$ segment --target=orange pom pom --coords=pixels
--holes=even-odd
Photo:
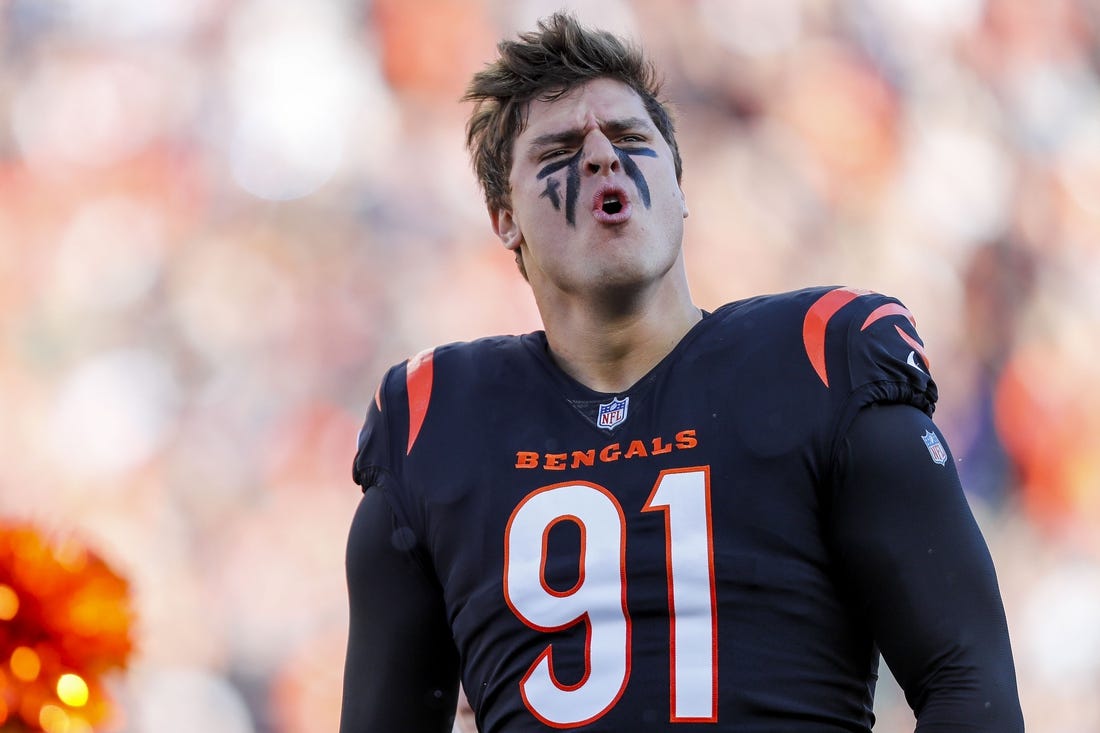
[[[98,555],[77,541],[52,542],[28,524],[0,523],[0,726],[16,726],[14,730],[81,730],[111,715],[112,709],[102,678],[108,672],[125,668],[132,650],[131,626],[133,622],[128,583]]]

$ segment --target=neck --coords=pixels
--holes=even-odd
[[[692,302],[685,277],[663,279],[649,290],[629,296],[606,296],[581,298],[537,298],[552,357],[564,371],[578,381],[596,391],[614,393],[626,391],[671,352],[685,335],[702,317],[701,312]]]

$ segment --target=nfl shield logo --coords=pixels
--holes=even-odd
[[[600,404],[598,408],[597,421],[597,426],[601,428],[610,430],[625,420],[627,415],[628,403],[629,397],[620,400],[614,399],[609,403]]]
[[[921,436],[927,448],[933,461],[940,465],[945,465],[947,458],[947,454],[945,449],[935,434],[930,431],[927,431]]]

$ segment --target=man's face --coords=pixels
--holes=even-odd
[[[568,293],[592,293],[598,287],[611,294],[623,288],[634,289],[663,277],[679,259],[686,205],[676,178],[672,152],[650,119],[641,98],[628,86],[615,80],[603,78],[588,82],[553,101],[532,101],[525,130],[515,139],[510,177],[511,209],[493,212],[494,227],[507,248],[521,251],[527,275],[537,295],[549,288]]]

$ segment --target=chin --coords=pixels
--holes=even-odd
[[[659,279],[664,272],[656,268],[646,268],[635,262],[630,262],[618,267],[606,268],[595,277],[592,282],[593,287],[602,288],[615,291],[626,291],[639,289]]]

